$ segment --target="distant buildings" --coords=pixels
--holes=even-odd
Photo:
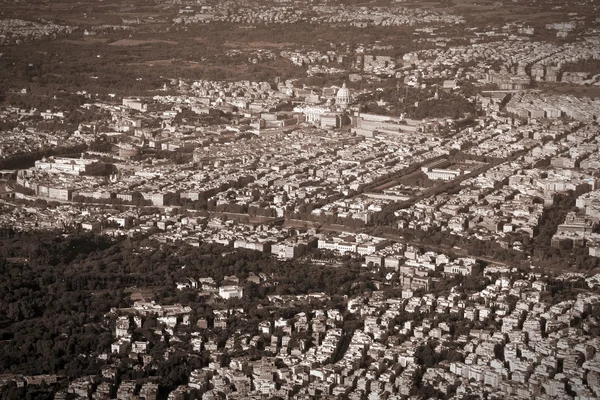
[[[97,175],[103,173],[105,170],[105,165],[97,160],[79,158],[81,159],[69,158],[59,158],[52,157],[48,158],[44,158],[41,160],[35,161],[35,168],[39,170],[57,173],[60,173],[76,175]]]

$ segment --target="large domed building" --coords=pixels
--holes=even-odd
[[[352,100],[351,94],[349,89],[346,87],[346,83],[344,82],[342,86],[338,91],[336,95],[336,99],[335,102],[337,107],[344,109],[348,107]]]

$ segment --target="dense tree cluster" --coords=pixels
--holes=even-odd
[[[567,63],[562,66],[562,72],[587,72],[590,76],[593,75],[600,74],[600,60],[595,59],[587,59],[581,60],[577,62],[571,63]]]
[[[174,283],[188,277],[214,277],[217,282],[222,282],[226,276],[236,275],[245,289],[245,299],[237,305],[246,308],[257,325],[261,317],[256,305],[269,294],[299,294],[321,291],[334,295],[352,295],[368,289],[369,285],[355,285],[360,276],[358,265],[351,259],[347,259],[344,268],[324,267],[299,260],[279,261],[269,255],[253,251],[239,250],[231,251],[220,245],[203,244],[197,248],[179,245],[158,246],[154,243],[136,242],[129,239],[114,240],[90,234],[76,234],[65,237],[57,232],[32,234],[14,232],[5,228],[0,234],[0,371],[29,374],[53,373],[74,376],[99,373],[99,363],[80,357],[85,354],[107,351],[112,339],[103,317],[112,307],[123,307],[130,304],[128,288],[134,287],[145,288],[154,292],[156,300],[165,304],[180,303],[192,306],[195,315],[207,315],[208,304],[192,292],[177,291]],[[278,285],[249,283],[244,279],[251,274],[266,273]]]
[[[447,117],[459,119],[467,115],[475,115],[477,111],[476,105],[459,93],[449,92],[442,90],[438,90],[434,87],[425,90],[389,85],[381,91],[362,96],[357,99],[362,105],[361,109],[364,112],[376,113],[386,115],[399,116],[402,114],[409,118],[417,119],[434,118],[443,118]],[[468,88],[471,92],[473,88]]]
[[[216,109],[210,109],[208,114],[197,114],[188,108],[184,108],[174,119],[173,122],[179,124],[192,124],[195,126],[210,126],[226,124],[232,121],[233,117],[232,113]]]
[[[74,156],[79,157],[81,153],[87,150],[87,145],[81,143],[80,145],[52,148],[26,153],[20,153],[9,156],[2,160],[0,160],[0,169],[24,169],[33,167],[35,161],[45,157],[54,156]]]
[[[590,271],[600,268],[600,258],[588,256],[588,249],[583,247],[576,247],[569,249],[553,247],[551,244],[552,236],[556,233],[558,225],[565,222],[565,218],[568,212],[575,210],[575,202],[577,195],[572,192],[567,192],[569,193],[556,195],[552,205],[545,208],[539,222],[537,233],[531,241],[527,238],[523,241],[524,247],[524,251],[531,256],[532,264],[544,268],[560,270],[571,269],[586,270]]]

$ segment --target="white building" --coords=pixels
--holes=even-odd
[[[223,298],[224,299],[237,298],[241,298],[243,295],[243,290],[241,287],[234,285],[226,285],[228,286],[223,286],[219,288],[219,296]]]
[[[342,86],[338,91],[336,95],[335,105],[339,107],[339,108],[344,109],[348,107],[352,100],[351,94],[349,89],[346,87],[346,83],[344,82]]]
[[[75,175],[94,174],[101,173],[104,169],[104,165],[97,160],[93,159],[74,158],[50,157],[35,161],[35,168],[37,169],[55,173],[62,173]]]

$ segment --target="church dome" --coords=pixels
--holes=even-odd
[[[336,95],[336,104],[342,106],[348,106],[351,101],[351,97],[350,90],[346,87],[346,83],[344,82],[342,86],[338,91]]]

